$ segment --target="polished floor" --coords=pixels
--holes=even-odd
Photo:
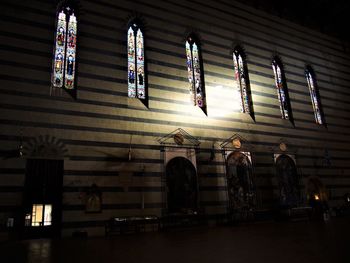
[[[247,263],[254,262],[264,263],[283,262],[283,263],[296,262],[301,263],[305,262],[310,263],[330,262],[335,263],[350,263],[350,218],[333,218],[328,222],[311,222],[307,221],[276,223],[271,222],[267,223],[242,224],[237,226],[225,227],[204,227],[163,232],[132,234],[107,238],[64,238],[57,240],[39,239],[4,243],[0,243],[0,262],[4,263],[31,262],[29,263],[76,262],[90,263],[123,262],[183,263],[187,262],[238,263],[243,262]]]

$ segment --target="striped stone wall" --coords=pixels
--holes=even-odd
[[[350,191],[349,139],[350,129],[349,117],[350,79],[349,55],[341,41],[229,0],[203,1],[170,0],[144,1],[80,0],[77,72],[77,101],[64,93],[50,95],[50,75],[52,59],[56,6],[50,1],[41,0],[21,1],[1,1],[0,32],[0,128],[1,153],[17,147],[22,134],[27,153],[23,158],[0,159],[0,223],[4,225],[8,217],[17,216],[21,208],[26,159],[31,157],[29,141],[45,141],[45,136],[57,138],[68,151],[64,159],[63,234],[69,235],[76,230],[87,230],[90,235],[103,235],[104,221],[112,216],[125,215],[152,214],[160,215],[165,205],[164,157],[157,139],[181,127],[201,142],[197,161],[201,206],[207,214],[225,213],[227,202],[224,161],[218,145],[234,134],[238,134],[250,142],[259,209],[270,209],[278,195],[278,188],[275,174],[274,153],[279,153],[278,144],[283,141],[288,145],[289,153],[295,156],[299,173],[304,186],[308,176],[318,175],[329,191],[331,206],[340,205],[343,194]],[[139,100],[127,98],[127,75],[126,36],[128,19],[136,15],[144,21],[148,75],[149,107],[145,107]],[[201,42],[207,100],[208,116],[190,103],[185,54],[185,37],[190,32],[197,33]],[[246,52],[256,121],[238,111],[238,103],[233,95],[236,90],[231,52],[236,44],[240,44]],[[282,58],[286,74],[295,126],[287,120],[282,120],[270,60],[277,54]],[[304,72],[305,64],[311,64],[316,74],[327,127],[316,125]],[[103,205],[101,214],[85,214],[84,193],[94,182],[102,192]],[[329,152],[331,166],[325,167],[325,148]],[[215,159],[209,162],[213,142],[216,150]],[[132,160],[128,162],[128,154],[131,137]]]

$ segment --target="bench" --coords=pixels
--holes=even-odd
[[[144,215],[142,216],[126,216],[114,217],[107,221],[105,225],[105,235],[108,236],[115,234],[123,234],[132,233],[145,232],[149,227],[153,231],[159,231],[159,218],[154,215]]]

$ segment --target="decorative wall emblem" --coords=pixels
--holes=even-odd
[[[176,133],[174,136],[174,140],[177,145],[182,145],[184,141],[184,136],[180,133]]]
[[[66,146],[63,141],[53,136],[47,135],[43,136],[41,135],[31,139],[26,142],[23,147],[23,155],[27,157],[33,158],[60,159],[68,157],[68,150]]]
[[[228,152],[235,151],[249,152],[253,150],[254,147],[253,146],[249,141],[240,135],[238,134],[234,134],[234,135],[224,141],[220,144],[220,146],[228,155]]]
[[[281,142],[279,145],[279,149],[284,152],[287,151],[287,145],[285,143]]]
[[[180,128],[179,128],[164,136],[157,139],[158,142],[162,145],[167,146],[184,147],[188,147],[196,149],[199,147],[200,143],[196,138],[188,133],[184,130]]]
[[[232,140],[232,144],[235,149],[240,149],[242,145],[241,142],[240,138],[235,138]]]

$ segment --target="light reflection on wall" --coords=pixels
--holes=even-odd
[[[237,113],[241,112],[240,103],[240,94],[233,88],[236,87],[232,85],[232,88],[228,87],[223,87],[221,84],[216,86],[207,86],[207,93],[208,115],[211,117],[223,117],[232,116],[233,113]],[[209,97],[208,95],[209,92]]]

